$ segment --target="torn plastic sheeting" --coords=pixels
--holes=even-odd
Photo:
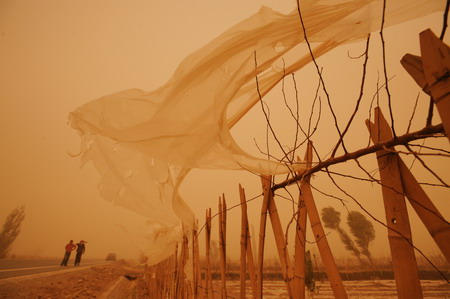
[[[252,156],[238,146],[231,135],[230,128],[260,100],[254,76],[258,76],[259,91],[264,97],[283,77],[283,73],[290,74],[308,64],[311,59],[306,49],[300,50],[296,46],[304,42],[302,26],[297,10],[285,16],[264,6],[259,12],[238,24],[187,57],[179,66],[170,80],[164,85],[152,92],[130,89],[97,99],[82,106],[70,114],[70,123],[82,136],[82,155],[84,161],[91,160],[102,176],[101,187],[102,196],[115,204],[132,210],[163,226],[172,227],[183,222],[187,230],[191,228],[194,216],[177,191],[177,187],[190,169],[240,169],[262,174],[276,174],[305,169],[302,163],[288,165]],[[300,1],[302,15],[309,41],[317,43],[314,53],[316,58],[343,43],[365,38],[371,31],[379,29],[383,2],[379,0],[323,1]],[[445,7],[444,1],[412,0],[387,1],[385,26],[394,24],[425,15]],[[169,235],[175,240],[166,240],[157,246],[181,240],[179,235]],[[285,69],[276,66],[281,59],[287,61]],[[172,168],[181,169],[182,175],[172,173]]]

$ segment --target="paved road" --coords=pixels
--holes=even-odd
[[[39,273],[55,271],[70,269],[82,268],[88,266],[103,264],[107,262],[105,260],[97,259],[88,259],[82,260],[80,266],[73,266],[73,260],[69,260],[70,265],[63,267],[59,266],[61,261],[58,259],[39,259],[27,260],[5,259],[0,259],[0,280],[4,278],[15,277],[25,275],[35,274]]]

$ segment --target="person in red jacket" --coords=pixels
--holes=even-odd
[[[63,259],[61,263],[61,266],[67,266],[68,261],[70,257],[72,251],[75,250],[76,246],[77,245],[73,244],[73,240],[69,240],[71,241],[65,246],[65,254]]]

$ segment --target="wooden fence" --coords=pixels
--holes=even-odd
[[[241,210],[240,263],[240,298],[263,298],[263,268],[265,239],[268,214],[274,235],[283,279],[289,298],[305,299],[305,249],[307,216],[309,221],[324,268],[335,298],[348,298],[324,231],[309,183],[309,176],[301,181],[296,220],[296,232],[294,261],[291,261],[279,215],[271,188],[272,176],[261,176],[263,194],[257,252],[257,262],[253,260],[253,251],[257,249],[251,247],[245,192],[243,188],[239,186]],[[406,205],[406,197],[428,230],[446,259],[450,263],[450,227],[393,148],[387,148],[377,152],[376,156],[379,166],[387,228],[398,298],[423,298]],[[185,235],[181,247],[173,256],[157,265],[148,268],[148,291],[156,298],[227,298],[226,228],[227,224],[227,207],[224,194],[219,200],[219,233],[220,279],[213,280],[210,257],[211,241],[211,209],[206,210],[205,239],[205,260],[201,262],[199,251],[200,243],[196,227],[192,232],[190,248],[188,242],[188,237]],[[439,112],[446,132],[450,132],[450,78],[447,73],[450,68],[450,49],[428,30],[420,34],[422,58],[408,54],[401,60],[404,67],[424,90],[432,96]],[[366,121],[372,141],[376,144],[393,138],[392,133],[379,108],[375,108],[375,122]],[[312,163],[312,144],[309,142],[304,159],[310,168]],[[246,294],[246,284],[250,284],[251,294]],[[193,273],[185,273],[190,268]],[[189,261],[190,267],[186,267]]]

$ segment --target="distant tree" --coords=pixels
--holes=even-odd
[[[351,252],[355,256],[356,256],[361,263],[361,253],[345,230],[340,227],[341,218],[340,217],[340,212],[336,211],[333,207],[329,206],[331,207],[326,207],[322,209],[321,216],[323,221],[326,228],[332,229],[337,231],[340,237],[341,242],[345,245],[345,249]]]
[[[321,216],[326,228],[337,230],[339,229],[341,220],[340,215],[341,214],[332,207],[330,206],[322,209]]]
[[[25,217],[25,206],[20,207],[16,208],[8,215],[6,220],[0,233],[0,258],[5,258],[9,251],[13,242],[14,242],[20,232],[21,225]]]
[[[356,243],[361,250],[361,253],[366,256],[372,265],[372,259],[371,254],[369,250],[369,243],[375,239],[375,231],[373,226],[371,222],[367,220],[365,216],[359,212],[355,211],[351,211],[347,216],[347,223],[350,228],[351,232],[356,239]]]

